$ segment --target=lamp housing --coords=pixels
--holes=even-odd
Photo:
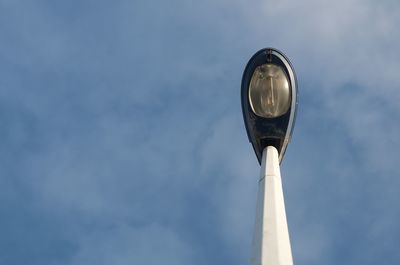
[[[297,82],[294,70],[290,62],[283,53],[273,48],[266,48],[259,51],[252,56],[244,70],[241,87],[241,94],[242,110],[246,129],[249,140],[251,142],[259,162],[261,164],[262,153],[265,147],[269,146],[273,146],[278,150],[279,156],[279,161],[281,162],[285,153],[287,146],[290,141],[295,121],[298,99]]]

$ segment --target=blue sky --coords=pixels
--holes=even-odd
[[[296,265],[331,264],[399,264],[400,172],[399,168],[400,130],[400,60],[399,3],[395,1],[286,1],[205,0],[201,1],[35,1],[1,0],[0,8],[0,263],[9,265],[152,264],[249,264],[259,166],[245,132],[240,106],[240,81],[245,64],[254,52],[265,47],[274,47],[283,51],[291,60],[297,73],[300,91],[298,116],[292,140],[281,167],[294,260]]]

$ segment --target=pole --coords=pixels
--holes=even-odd
[[[268,146],[263,151],[257,203],[256,221],[253,240],[253,247],[251,265],[293,265],[292,255],[285,209],[280,170],[278,150],[274,147]]]

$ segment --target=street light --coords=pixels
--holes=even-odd
[[[270,48],[259,50],[250,60],[245,69],[242,80],[241,91],[242,111],[249,140],[252,144],[260,165],[261,163],[262,153],[266,146],[273,146],[278,150],[279,156],[279,161],[281,162],[291,137],[296,115],[297,97],[297,87],[295,74],[289,60],[280,51]]]
[[[256,224],[254,232],[251,265],[292,265],[293,261],[286,217],[280,170],[280,165],[291,137],[296,116],[297,98],[297,87],[295,73],[289,61],[279,50],[267,48],[259,51],[251,58],[246,67],[242,79],[241,92],[242,110],[247,133],[261,167],[257,204]]]

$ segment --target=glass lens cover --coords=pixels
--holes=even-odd
[[[257,67],[252,76],[249,89],[249,99],[252,110],[257,115],[266,118],[273,118],[278,117],[284,114],[288,111],[291,101],[291,94],[287,75],[281,67],[273,64],[265,64]]]

